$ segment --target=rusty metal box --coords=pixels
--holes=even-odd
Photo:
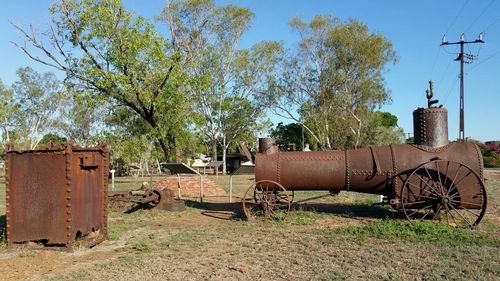
[[[71,251],[75,245],[93,246],[107,239],[107,201],[108,179],[108,154],[105,143],[95,147],[80,147],[69,144],[59,147],[50,146],[46,149],[39,150],[17,151],[11,148],[7,148],[6,167],[6,210],[7,244],[11,245],[28,242],[39,242],[49,246],[62,246]]]

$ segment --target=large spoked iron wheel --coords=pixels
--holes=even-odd
[[[432,160],[416,168],[407,178],[401,191],[401,206],[406,217],[412,221],[419,221],[428,220],[445,222],[452,226],[473,228],[478,225],[485,213],[487,202],[486,192],[483,180],[474,170],[464,164],[452,161],[442,160]]]
[[[274,181],[264,180],[251,185],[246,191],[242,201],[243,211],[248,220],[254,220],[258,217],[262,216],[276,220],[281,220],[285,218],[290,210],[293,199],[293,191],[289,192],[280,184]]]

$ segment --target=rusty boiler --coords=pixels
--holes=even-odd
[[[256,156],[256,184],[250,187],[243,201],[243,209],[248,218],[253,217],[252,212],[260,212],[268,214],[283,210],[287,213],[293,200],[293,191],[304,190],[327,190],[334,194],[343,191],[350,191],[383,195],[386,200],[394,209],[402,211],[410,220],[441,220],[456,226],[476,226],[483,217],[486,206],[486,194],[483,178],[483,164],[481,152],[476,144],[467,142],[449,142],[447,128],[447,112],[445,108],[431,106],[438,101],[431,100],[432,94],[428,94],[428,108],[420,108],[414,111],[414,126],[415,144],[402,144],[329,151],[279,152],[274,140],[269,138],[260,139],[259,152]]]
[[[108,154],[105,144],[94,147],[80,147],[69,144],[59,147],[50,146],[46,149],[23,151],[17,151],[11,147],[7,149],[6,166],[6,212],[7,242],[9,246],[29,242],[42,243],[47,246],[63,246],[68,250],[72,250],[75,245],[94,246],[107,238],[107,201],[108,179]]]

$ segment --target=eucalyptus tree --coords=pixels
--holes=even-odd
[[[66,106],[68,101],[65,97],[65,89],[52,72],[40,73],[28,67],[22,67],[17,70],[18,79],[13,85],[13,98],[9,106],[15,108],[15,114],[11,114],[10,118],[13,123],[14,142],[16,146],[21,149],[35,149],[46,133],[56,132],[56,123],[62,116],[62,109]]]
[[[11,140],[10,134],[13,129],[13,117],[18,108],[14,104],[13,90],[6,86],[0,80],[0,129],[1,127],[0,134],[0,144],[3,149],[7,143],[9,143]]]
[[[275,113],[299,123],[323,149],[328,149],[360,145],[375,108],[390,100],[390,92],[385,88],[383,73],[387,64],[396,61],[395,53],[389,40],[380,34],[371,33],[366,25],[359,21],[352,19],[344,23],[339,18],[327,15],[325,16],[316,16],[308,23],[296,17],[289,22],[292,28],[299,33],[300,39],[297,51],[287,57],[281,64],[280,73],[274,81],[270,80],[268,93],[264,97]]]
[[[203,132],[211,144],[212,148],[212,157],[217,160],[217,148],[219,139],[223,133],[223,116],[234,107],[225,105],[227,98],[231,96],[231,87],[234,82],[234,61],[238,51],[238,44],[243,34],[247,30],[254,15],[248,9],[237,7],[232,5],[218,6],[211,1],[205,0],[189,0],[187,1],[173,1],[168,3],[162,14],[161,18],[168,24],[172,40],[178,44],[191,60],[190,70],[193,78],[190,90],[196,104],[195,108],[199,116],[198,128]]]
[[[191,61],[189,69],[192,79],[189,89],[195,103],[195,110],[197,114],[197,127],[203,134],[212,147],[212,157],[216,160],[219,143],[223,148],[223,161],[225,161],[225,153],[230,144],[236,140],[248,137],[248,131],[256,130],[262,112],[256,99],[255,83],[246,83],[252,81],[245,76],[252,70],[256,76],[262,74],[264,61],[259,61],[256,53],[273,50],[265,47],[273,44],[260,42],[249,50],[239,50],[239,43],[244,33],[249,28],[254,15],[250,10],[232,5],[218,6],[211,0],[170,1],[165,8],[160,18],[166,22],[169,28],[172,40],[178,44],[182,51]]]

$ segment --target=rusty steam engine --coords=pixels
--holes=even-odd
[[[413,112],[414,128],[414,144],[403,144],[330,151],[279,152],[274,140],[270,138],[259,139],[259,152],[256,156],[255,184],[248,189],[243,199],[243,211],[249,219],[260,213],[268,215],[288,213],[293,199],[293,191],[302,190],[328,190],[333,195],[343,190],[383,195],[386,203],[396,210],[402,211],[409,220],[440,220],[455,226],[474,227],[481,221],[486,208],[486,194],[483,177],[483,162],[481,152],[476,144],[467,142],[448,142],[447,109],[433,106],[438,100],[432,100],[432,93],[427,92],[428,108],[419,108]]]

